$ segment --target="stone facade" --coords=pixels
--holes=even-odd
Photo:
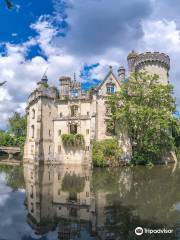
[[[121,87],[121,83],[125,80],[125,68],[121,66],[118,70],[118,76],[115,75],[110,67],[109,71],[104,80],[92,91],[86,92],[81,89],[80,83],[68,77],[61,77],[59,80],[59,88],[48,86],[48,80],[46,76],[43,76],[37,87],[30,95],[28,99],[27,110],[28,121],[27,126],[27,137],[24,152],[24,160],[35,162],[43,161],[52,162],[52,161],[65,164],[91,164],[91,151],[92,141],[108,139],[113,137],[107,131],[107,125],[110,115],[109,107],[106,105],[107,97]],[[150,53],[150,52],[139,54],[133,51],[127,56],[129,71],[129,73],[136,71],[147,71],[151,74],[155,73],[159,75],[159,83],[168,84],[168,74],[170,66],[170,60],[168,56],[163,53]],[[62,140],[62,135],[71,133],[84,135],[85,145],[83,149],[79,147],[64,147]],[[131,156],[131,146],[127,135],[125,132],[119,135],[119,143],[122,147],[124,151],[124,160],[129,160]]]

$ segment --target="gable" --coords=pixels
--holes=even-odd
[[[117,79],[116,77],[111,70],[110,70],[106,77],[105,78],[98,87],[97,89],[98,93],[98,95],[107,95],[107,85],[110,84],[114,84],[116,89],[118,89],[120,87],[120,83]]]

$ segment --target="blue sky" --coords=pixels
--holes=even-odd
[[[126,58],[128,53],[133,49],[138,52],[151,51],[155,51],[164,52],[170,56],[171,62],[170,80],[175,88],[175,96],[177,100],[178,109],[180,109],[180,86],[179,82],[180,74],[180,69],[178,65],[180,58],[180,5],[179,0],[173,0],[173,5],[171,0],[129,0],[125,1],[113,0],[46,0],[42,1],[34,0],[12,0],[14,4],[13,11],[8,11],[2,1],[0,1],[0,81],[7,81],[6,86],[0,88],[0,113],[1,117],[0,128],[6,128],[8,117],[15,111],[23,112],[25,108],[27,97],[34,88],[46,69],[50,84],[57,85],[60,75],[70,75],[72,78],[75,72],[78,80],[82,82],[85,88],[97,83],[104,78],[111,64],[115,73],[117,73],[117,68],[121,65],[127,66]]]

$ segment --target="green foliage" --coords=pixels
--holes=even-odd
[[[64,134],[61,136],[63,144],[65,147],[84,147],[85,143],[84,136],[81,134]]]
[[[27,120],[26,116],[21,116],[19,113],[15,112],[12,117],[9,118],[9,132],[16,137],[22,137],[26,136],[26,132]]]
[[[175,119],[175,120],[172,126],[172,134],[175,140],[175,145],[177,158],[180,159],[180,119]]]
[[[122,149],[118,146],[118,144],[117,140],[113,139],[108,139],[106,140],[100,141],[96,141],[93,143],[92,158],[94,166],[103,167],[110,166],[108,165],[113,166],[118,164],[118,160],[122,153]]]
[[[112,120],[108,120],[106,123],[106,133],[110,135],[115,135],[115,125],[113,121]]]
[[[175,101],[172,96],[173,88],[171,85],[163,85],[158,82],[158,75],[149,75],[145,72],[140,73],[135,73],[130,76],[128,81],[123,83],[119,92],[109,97],[109,105],[111,106],[112,120],[115,121],[120,130],[126,129],[132,145],[133,155],[132,162],[135,164],[147,164],[159,160],[168,152],[174,149],[175,143],[174,138],[172,135],[172,126],[174,122],[174,118],[173,114],[175,111]]]
[[[46,88],[50,87],[49,86],[48,83],[41,83],[42,86]]]
[[[15,138],[8,133],[1,130],[0,133],[0,146],[17,146],[16,143],[16,142]]]
[[[23,154],[23,150],[26,137],[26,116],[22,116],[18,113],[15,112],[11,118],[9,118],[9,131],[7,132],[0,130],[0,146],[19,147],[20,147],[21,151],[21,158]]]

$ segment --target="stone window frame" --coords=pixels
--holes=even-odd
[[[109,81],[106,85],[106,93],[108,94],[112,94],[116,92],[116,85],[114,83],[110,82]]]

